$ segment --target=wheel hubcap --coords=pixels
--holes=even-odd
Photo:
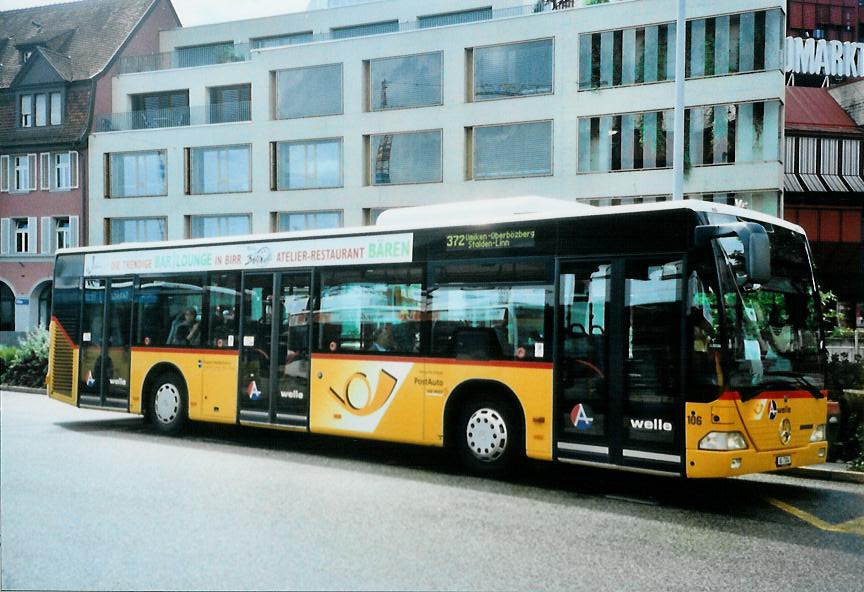
[[[155,403],[154,408],[157,419],[163,423],[168,424],[174,421],[179,413],[180,405],[180,393],[178,388],[174,385],[170,383],[165,383],[158,388],[155,395]]]
[[[507,444],[507,426],[503,418],[495,409],[483,408],[474,412],[468,420],[466,428],[466,439],[469,449],[477,459],[486,462],[491,462],[500,458],[505,451]]]

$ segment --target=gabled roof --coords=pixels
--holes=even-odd
[[[21,51],[40,48],[43,55],[62,77],[68,81],[85,80],[91,78],[103,70],[140,21],[157,0],[81,0],[65,3],[11,10],[0,12],[0,88],[8,88],[23,66]]]
[[[864,132],[858,127],[854,121],[829,93],[827,88],[795,87],[786,87],[786,130],[794,132],[817,132],[821,134],[830,134],[852,136],[863,136]]]

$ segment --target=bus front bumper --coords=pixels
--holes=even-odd
[[[822,463],[826,462],[828,445],[827,441],[817,441],[802,447],[782,450],[758,451],[752,448],[732,451],[719,451],[687,449],[687,478],[717,478],[788,469]]]

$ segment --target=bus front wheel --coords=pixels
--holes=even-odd
[[[186,390],[184,381],[179,375],[173,372],[169,372],[160,375],[154,382],[149,398],[149,416],[153,425],[157,431],[166,434],[176,434],[181,430],[186,420]]]
[[[463,406],[459,423],[459,454],[462,464],[472,473],[483,476],[500,478],[511,474],[524,457],[523,430],[518,419],[518,414],[508,402],[500,398],[487,396],[481,396],[470,400]]]

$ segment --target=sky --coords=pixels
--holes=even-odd
[[[184,26],[192,26],[211,23],[245,19],[301,11],[307,8],[309,0],[171,0]],[[41,5],[58,3],[57,0],[0,0],[0,10],[6,10]]]

